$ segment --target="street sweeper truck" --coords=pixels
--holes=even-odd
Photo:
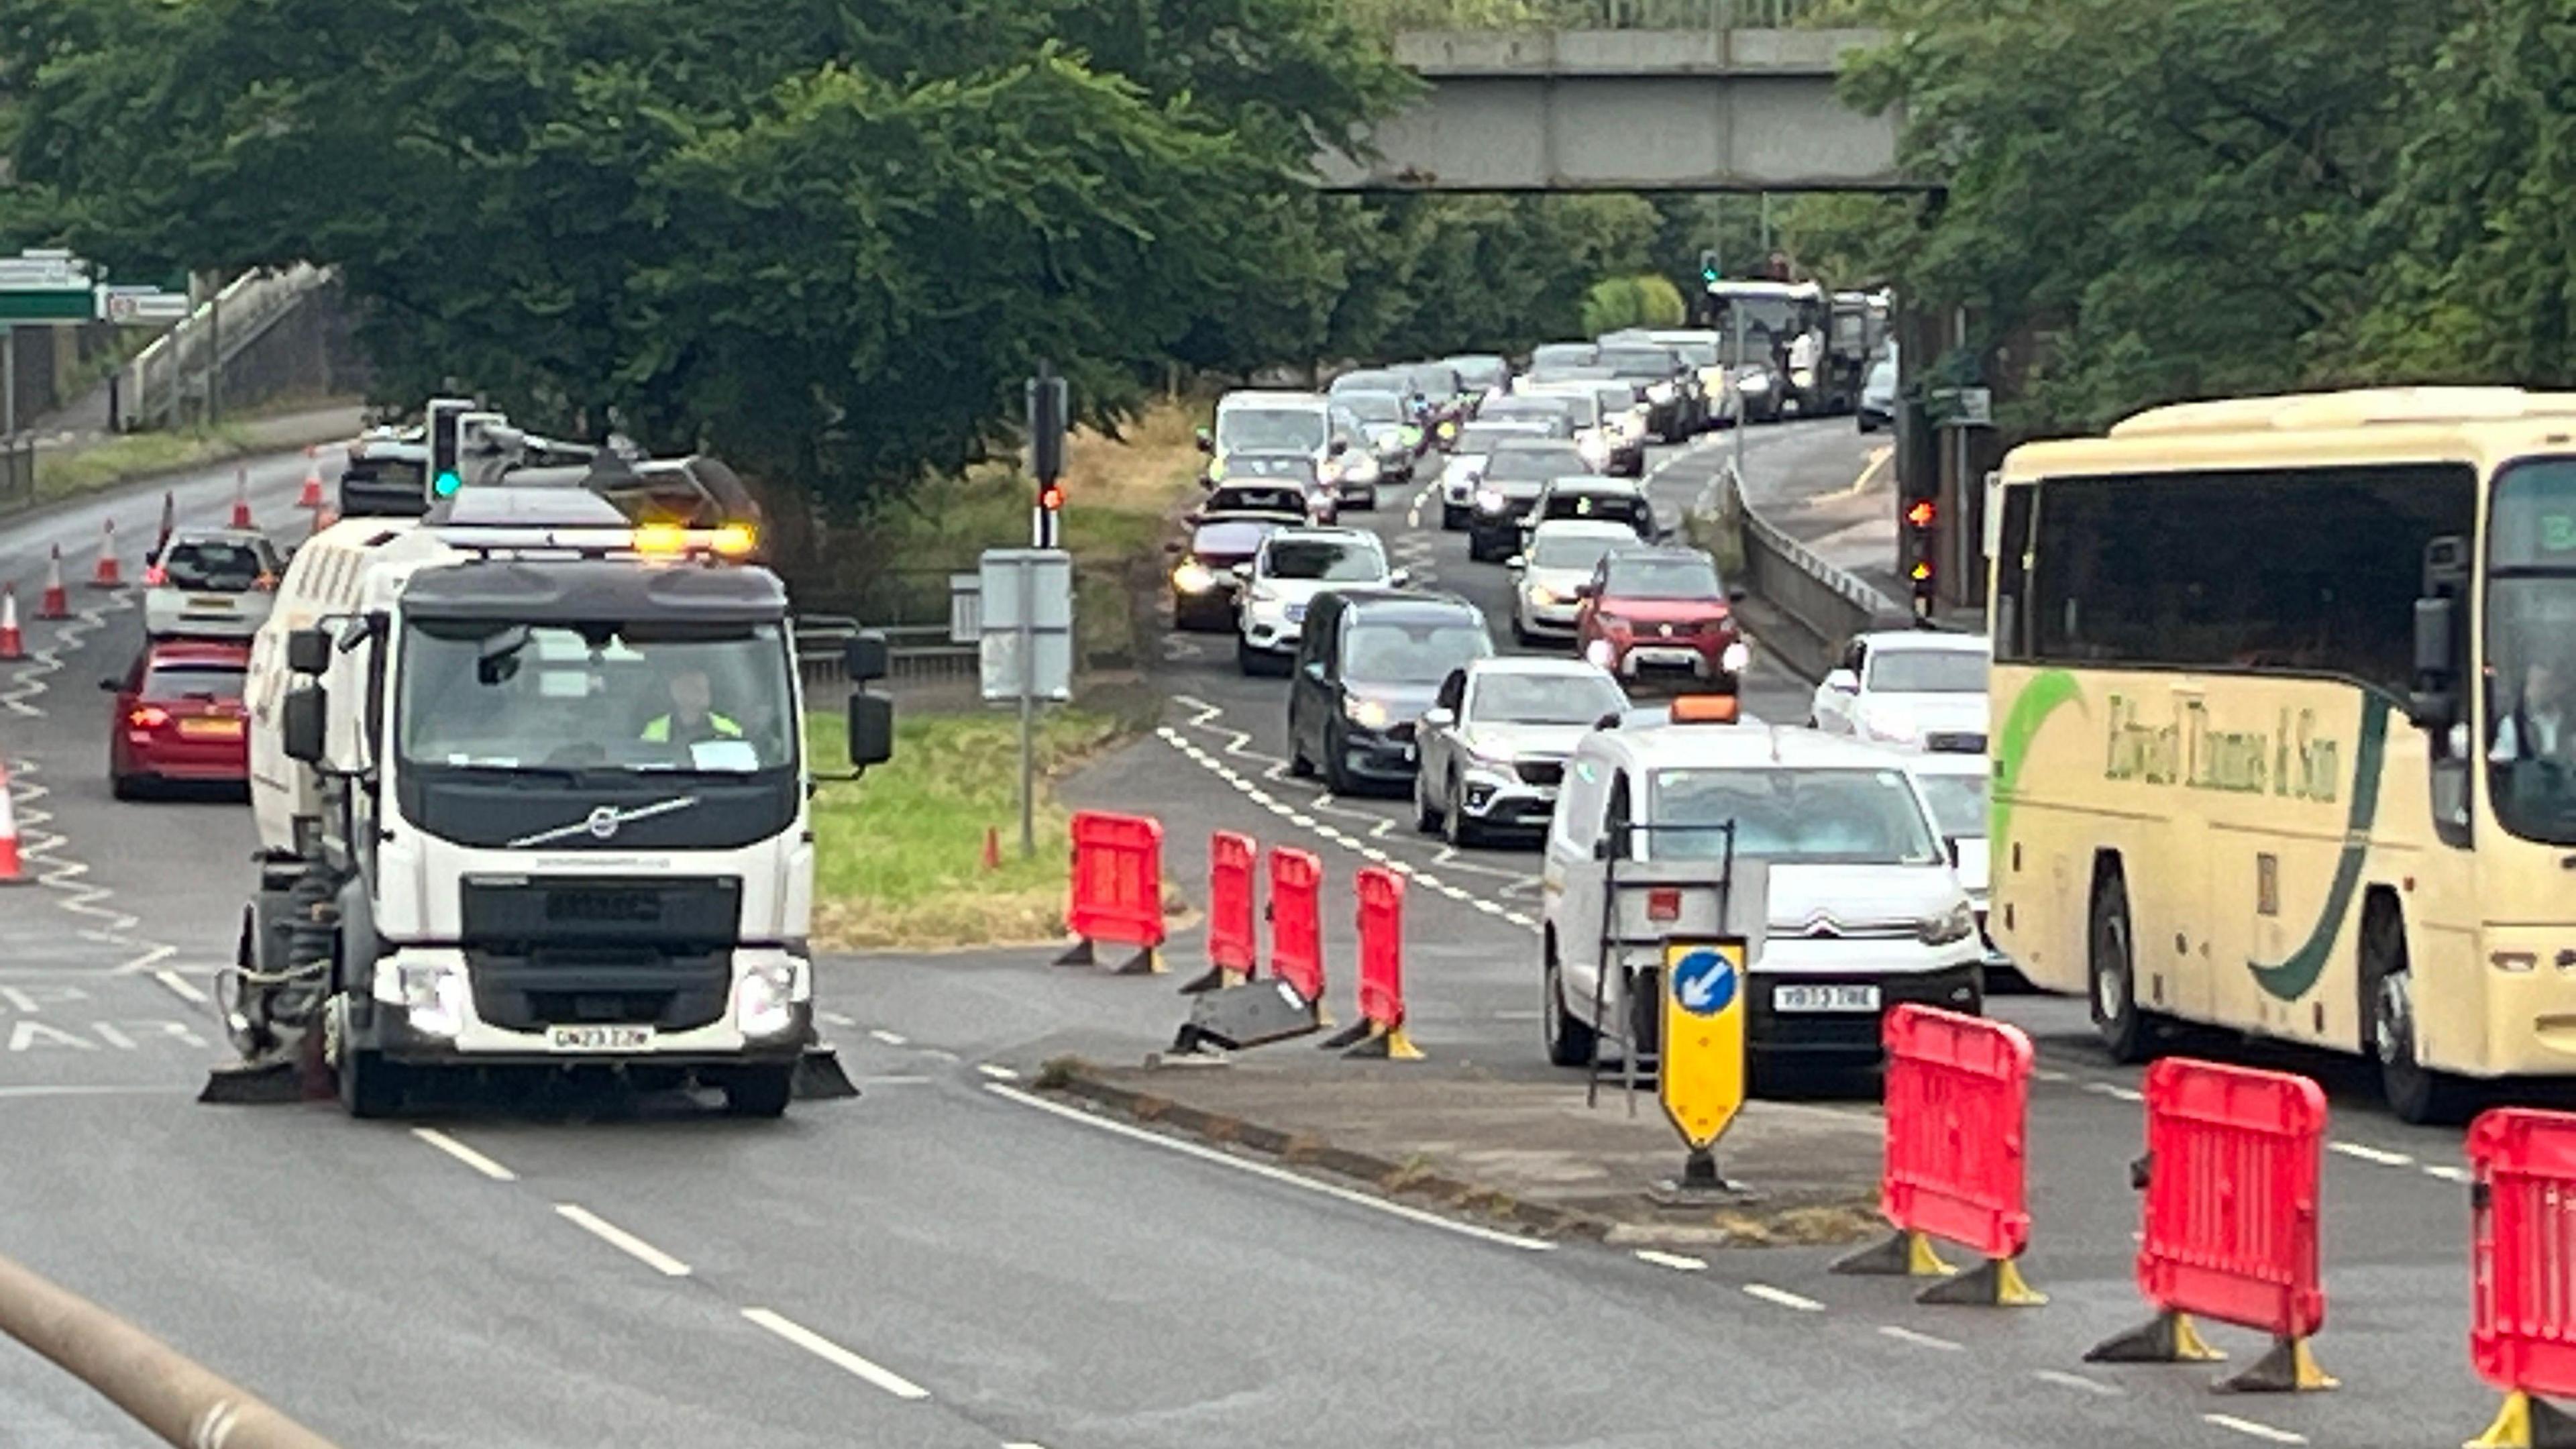
[[[217,999],[242,1062],[217,1068],[204,1098],[238,1102],[329,1093],[358,1117],[398,1113],[409,1088],[509,1073],[617,1075],[642,1088],[713,1088],[737,1115],[776,1116],[792,1098],[852,1092],[816,1031],[807,937],[814,866],[800,671],[786,589],[752,554],[751,527],[639,523],[612,500],[652,492],[691,472],[601,449],[567,463],[560,445],[534,466],[524,440],[484,467],[450,468],[433,440],[421,508],[390,506],[380,479],[342,500],[369,509],[326,528],[296,552],[253,650],[248,683],[252,785],[260,842],[256,883]],[[850,775],[891,755],[891,704],[863,686],[886,669],[881,637],[848,640]]]

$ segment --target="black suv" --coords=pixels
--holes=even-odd
[[[1580,448],[1568,441],[1532,439],[1499,442],[1489,457],[1471,501],[1468,523],[1470,559],[1496,563],[1519,551],[1522,521],[1547,483],[1558,477],[1588,474],[1591,470]]]
[[[1495,652],[1483,615],[1475,606],[1456,596],[1374,589],[1334,589],[1315,596],[1303,623],[1287,706],[1291,773],[1302,777],[1321,772],[1335,793],[1351,793],[1365,783],[1391,789],[1409,786],[1418,763],[1414,728],[1451,672]]]

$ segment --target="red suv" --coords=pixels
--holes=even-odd
[[[1730,608],[1743,592],[1723,587],[1713,560],[1704,552],[1678,548],[1617,550],[1605,556],[1590,581],[1578,590],[1577,639],[1581,655],[1627,681],[1662,676],[1698,681],[1728,694],[1737,690],[1750,657]]]
[[[132,799],[154,784],[182,781],[248,784],[247,714],[243,702],[249,648],[241,643],[159,641],[146,645],[123,678],[103,679],[102,688],[116,695],[116,711],[111,723],[110,778],[115,798]]]

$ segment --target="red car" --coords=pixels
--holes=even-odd
[[[146,645],[123,678],[104,679],[101,687],[117,696],[110,741],[110,778],[116,799],[133,799],[152,786],[167,782],[248,783],[247,713],[243,701],[249,650],[244,643],[157,641]]]
[[[1743,592],[1724,588],[1711,557],[1695,549],[1659,548],[1614,551],[1603,558],[1592,579],[1578,590],[1577,639],[1581,655],[1626,681],[1661,676],[1694,681],[1728,694],[1736,691],[1750,657],[1730,608]]]

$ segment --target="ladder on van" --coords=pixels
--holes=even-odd
[[[1620,1081],[1630,1118],[1637,1114],[1636,1093],[1643,1072],[1660,1070],[1659,1039],[1661,996],[1660,964],[1638,974],[1646,990],[1633,990],[1624,965],[1624,949],[1664,945],[1664,937],[1631,934],[1627,922],[1632,918],[1623,908],[1623,894],[1674,888],[1668,872],[1643,881],[1622,881],[1619,866],[1634,858],[1636,837],[1685,828],[1693,834],[1719,833],[1724,839],[1713,886],[1717,894],[1717,921],[1733,921],[1737,823],[1731,819],[1715,826],[1661,827],[1621,822],[1606,829],[1599,846],[1605,851],[1602,902],[1591,1018],[1595,1026],[1587,1072],[1586,1108],[1596,1107],[1599,1088],[1604,1080],[1603,1047],[1612,1035],[1607,1029],[1608,984],[1615,970],[1622,977],[1619,1045]],[[1635,919],[1651,924],[1648,913],[1640,911]],[[1657,1050],[1649,1052],[1644,1043],[1654,1037]],[[1641,1014],[1641,1001],[1652,1014]]]

